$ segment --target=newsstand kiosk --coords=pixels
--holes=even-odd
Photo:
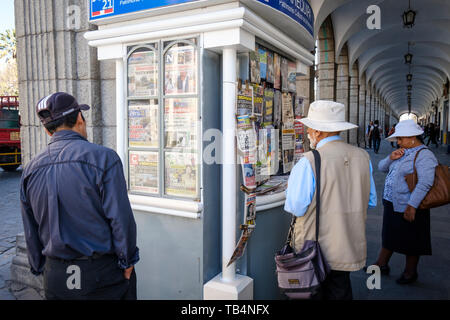
[[[302,116],[302,97],[296,93],[296,76],[305,75],[314,58],[310,51],[314,48],[312,10],[307,0],[164,0],[148,1],[90,0],[90,23],[98,25],[98,30],[85,33],[89,45],[98,48],[98,60],[115,60],[116,82],[117,151],[123,162],[130,200],[137,224],[141,260],[136,266],[139,299],[280,299],[275,272],[274,256],[284,243],[292,215],[283,211],[286,183],[289,172],[302,153],[302,129],[294,119]]]

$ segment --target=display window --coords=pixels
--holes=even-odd
[[[128,186],[129,192],[133,194],[175,198],[199,198],[199,146],[200,140],[198,77],[199,73],[197,39],[186,40],[163,41],[129,47],[126,64],[127,86],[127,144],[128,150],[127,167]]]

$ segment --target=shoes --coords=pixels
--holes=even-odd
[[[411,277],[410,278],[406,278],[404,273],[402,273],[401,277],[396,280],[397,284],[402,284],[400,285],[406,284],[410,284],[416,281],[418,277],[418,274],[416,273]]]
[[[379,266],[381,274],[384,275],[389,275],[390,271],[390,267],[387,265],[383,266]],[[362,269],[366,272],[367,270],[367,266],[366,266]],[[375,263],[372,265],[376,265],[376,263]]]

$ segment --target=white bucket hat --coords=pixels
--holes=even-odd
[[[390,136],[386,138],[386,140],[391,141],[395,141],[397,137],[412,137],[420,135],[424,132],[420,126],[416,124],[417,123],[413,120],[408,119],[410,120],[404,120],[399,122],[395,127],[395,133]]]
[[[345,105],[333,101],[319,100],[315,101],[310,105],[307,118],[303,118],[298,120],[306,126],[315,130],[326,132],[335,132],[348,130],[359,127],[351,123],[345,121]]]

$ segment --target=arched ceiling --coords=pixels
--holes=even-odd
[[[410,71],[413,75],[411,107],[413,112],[420,116],[426,113],[432,102],[441,95],[443,83],[450,77],[450,0],[411,0],[411,9],[417,12],[414,28],[404,28],[402,18],[403,12],[408,9],[409,0],[310,0],[315,16],[315,39],[321,25],[330,14],[333,25],[337,59],[343,47],[347,43],[350,69],[357,61],[361,80],[366,74],[366,83],[371,85],[374,91],[379,92],[397,115],[408,110],[407,99],[407,81],[406,76]],[[378,5],[381,11],[381,30],[371,30],[367,28],[367,19],[371,16],[365,12],[370,5]],[[408,51],[408,43],[410,43],[410,52],[413,56],[411,67],[404,63],[404,56]]]

